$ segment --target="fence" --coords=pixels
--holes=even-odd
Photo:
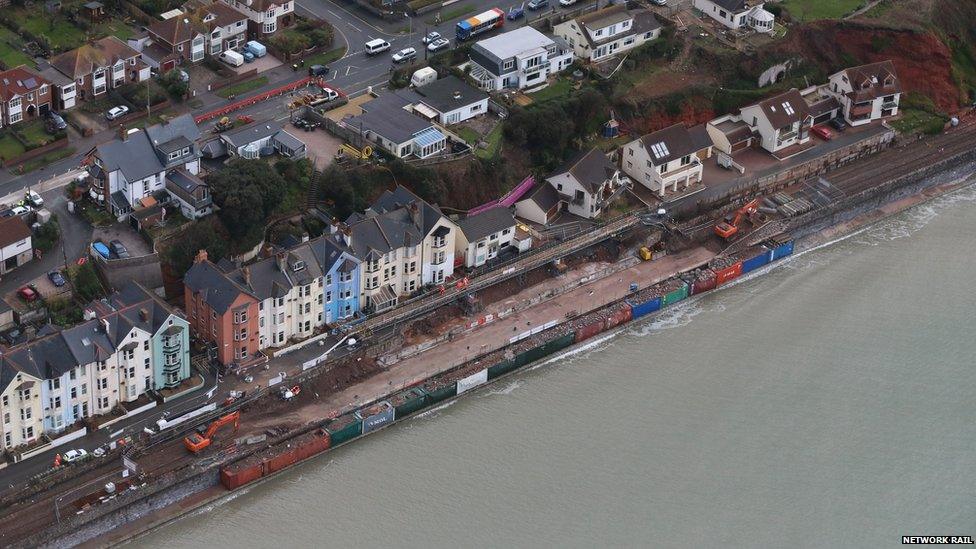
[[[3,161],[1,165],[5,168],[14,166],[38,157],[55,150],[59,150],[67,147],[69,138],[65,137],[42,146],[30,150],[16,157]]]
[[[208,91],[215,91],[234,84],[238,83],[256,76],[258,72],[256,68],[240,73],[239,73],[232,77],[226,78],[222,78],[208,85]]]
[[[214,119],[261,102],[273,97],[294,91],[300,88],[315,85],[322,87],[328,87],[337,91],[340,95],[345,96],[343,92],[334,86],[328,85],[321,78],[309,76],[248,98],[240,100],[220,108],[201,115],[196,116],[194,120],[197,124]]]

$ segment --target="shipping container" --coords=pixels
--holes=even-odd
[[[394,421],[394,407],[387,401],[381,401],[381,402],[371,405],[356,412],[356,417],[361,420],[363,434],[374,431]]]
[[[344,442],[354,439],[362,434],[362,422],[353,414],[346,414],[329,422],[325,427],[326,431],[329,433],[331,446],[336,446]]]
[[[428,393],[428,397],[430,404],[434,404],[456,396],[457,392],[456,391],[457,387],[456,383],[443,383],[436,379],[424,383],[423,389]]]
[[[772,250],[771,261],[773,261],[789,255],[793,254],[794,250],[794,240],[790,240],[790,241],[780,244]]]
[[[489,367],[487,370],[489,380],[493,380],[519,368],[522,364],[513,359],[506,359]]]
[[[484,369],[457,381],[457,395],[472,389],[487,382],[488,380],[488,370]]]
[[[660,295],[642,303],[638,303],[627,300],[632,309],[632,318],[637,319],[657,311],[661,309],[662,305],[662,298]]]
[[[557,337],[539,346],[527,350],[515,356],[516,367],[521,367],[532,363],[547,356],[551,355],[572,345],[575,340],[575,334],[571,332]],[[489,379],[492,379],[490,372]]]
[[[738,261],[730,266],[720,269],[715,269],[716,278],[715,283],[716,286],[720,286],[729,282],[741,276],[742,272],[742,261]]]
[[[281,470],[298,462],[299,458],[296,454],[294,446],[289,443],[283,443],[274,448],[278,453],[266,461],[266,474],[270,474]]]
[[[662,302],[662,307],[672,305],[687,298],[689,294],[689,286],[685,281],[680,281],[680,286],[664,295]]]
[[[632,320],[632,308],[627,302],[618,304],[614,308],[615,310],[606,318],[604,326],[605,330],[609,330],[613,328],[626,323]]]
[[[743,253],[742,274],[745,274],[762,267],[768,264],[771,260],[771,250],[762,246],[758,246]]]
[[[409,389],[402,391],[392,396],[389,401],[394,407],[395,419],[400,419],[408,416],[424,408],[428,403],[428,393],[419,387],[414,387]]]
[[[296,439],[296,454],[299,461],[302,461],[327,450],[331,447],[329,434],[326,430],[319,428]]]
[[[595,336],[601,333],[605,330],[603,319],[599,320],[583,326],[575,331],[575,342],[579,343]]]
[[[264,476],[264,461],[251,462],[247,459],[242,462],[235,463],[221,468],[221,482],[226,489],[233,490],[257,480]]]
[[[716,284],[715,273],[711,269],[706,268],[690,273],[686,273],[686,275],[690,281],[689,295],[695,295],[714,289]]]

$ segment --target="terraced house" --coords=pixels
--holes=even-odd
[[[65,330],[44,329],[37,339],[5,351],[0,356],[0,414],[2,421],[4,450],[36,441],[43,434],[56,434],[87,417],[108,413],[121,402],[131,402],[152,391],[175,387],[190,377],[189,324],[152,293],[134,282],[123,290],[85,309],[86,322]]]
[[[61,54],[51,60],[51,66],[76,83],[75,98],[81,101],[104,94],[110,89],[118,88],[130,82],[141,82],[150,79],[150,68],[141,60],[138,52],[114,36],[108,36]]]
[[[51,87],[49,82],[39,74],[23,65],[0,73],[0,115],[2,115],[2,125],[6,126],[45,115],[51,108]]]

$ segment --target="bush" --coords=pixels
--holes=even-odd
[[[80,266],[73,266],[69,268],[69,277],[72,283],[76,298],[83,302],[89,302],[100,298],[104,296],[104,290],[100,280],[95,270],[93,263],[90,261]]]
[[[220,208],[217,214],[230,235],[235,250],[245,250],[251,248],[261,240],[266,222],[272,213],[282,201],[288,185],[284,178],[263,160],[253,160],[235,159],[226,165],[224,169],[211,174],[208,178],[214,201]]]
[[[168,241],[167,246],[162,253],[162,260],[172,267],[175,273],[185,273],[190,267],[197,252],[202,249],[207,250],[209,259],[215,263],[228,254],[228,240],[226,236],[226,230],[217,219],[211,217],[197,223],[190,224],[186,231]]]
[[[40,226],[34,234],[32,240],[35,247],[46,253],[53,249],[59,238],[60,234],[60,228],[56,216],[52,216],[50,221]]]
[[[172,70],[159,77],[159,84],[170,96],[181,102],[189,92],[189,87],[188,83],[183,81],[179,70]]]
[[[277,49],[287,54],[299,53],[311,47],[312,43],[311,38],[307,35],[296,32],[282,32],[271,38],[271,45]]]

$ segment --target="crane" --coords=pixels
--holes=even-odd
[[[757,213],[760,202],[759,198],[755,198],[737,210],[733,218],[727,218],[715,225],[714,230],[717,235],[722,238],[728,240],[738,233],[740,223],[743,217],[751,217]]]
[[[209,446],[212,442],[213,437],[220,428],[226,425],[233,424],[234,432],[238,430],[239,425],[240,411],[236,411],[216,419],[210,424],[204,433],[194,433],[184,438],[184,443],[187,449],[193,453],[198,453]]]

